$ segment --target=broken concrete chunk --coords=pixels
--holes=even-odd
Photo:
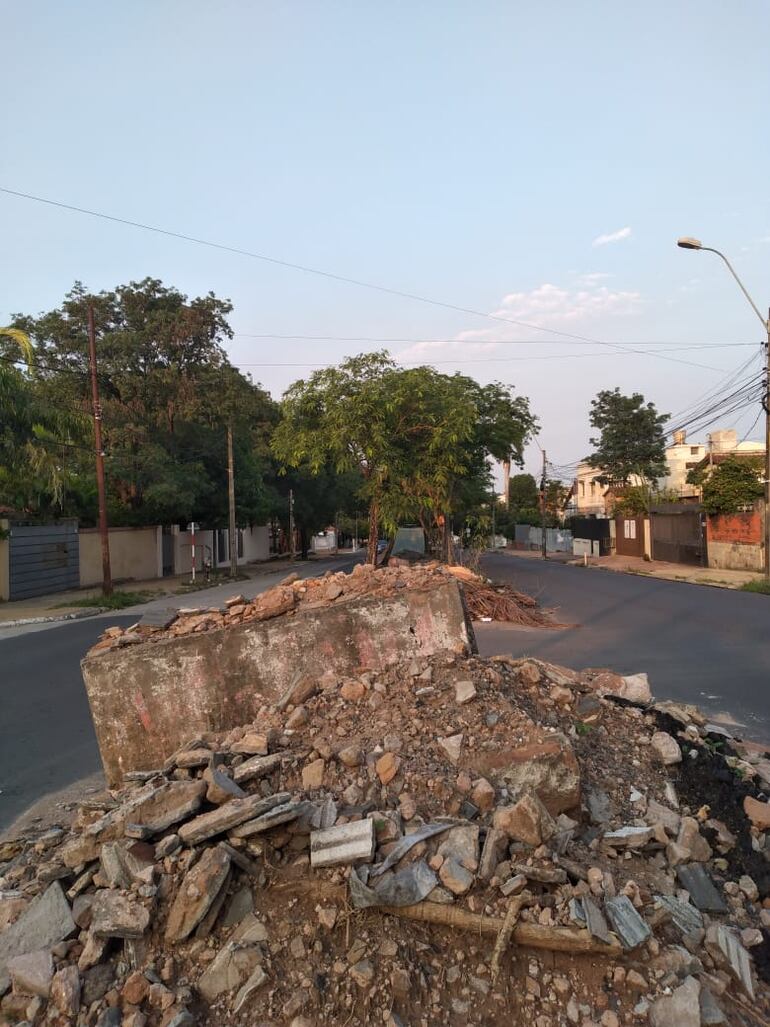
[[[244,735],[241,739],[233,743],[231,747],[232,751],[236,753],[250,755],[267,755],[269,751],[269,745],[267,736],[261,733],[250,731]]]
[[[719,965],[730,971],[750,998],[754,999],[754,989],[751,971],[751,961],[748,953],[734,931],[724,925],[712,923],[707,930],[705,940],[705,945],[709,953]]]
[[[652,699],[652,695],[647,674],[645,673],[637,673],[632,675],[627,675],[622,678],[622,685],[619,694],[624,698],[632,702],[639,703],[649,703]]]
[[[257,967],[247,981],[240,989],[237,994],[232,1009],[233,1013],[238,1013],[254,992],[264,985],[268,978],[266,973],[261,967]]]
[[[651,825],[661,822],[669,835],[674,836],[678,834],[681,821],[681,816],[667,806],[658,802],[654,799],[649,799],[645,816],[645,820]]]
[[[698,822],[694,817],[682,817],[679,832],[677,839],[677,844],[686,854],[685,858],[698,862],[707,862],[712,856],[712,850],[705,838],[701,835]]]
[[[583,895],[581,902],[581,911],[585,920],[586,926],[592,936],[607,944],[612,940],[606,918],[598,905],[590,895]]]
[[[452,828],[444,835],[436,853],[444,858],[453,858],[462,866],[473,873],[479,866],[479,829],[477,825],[467,824],[460,824]]]
[[[348,865],[371,862],[374,856],[375,844],[375,826],[372,818],[333,827],[326,830],[312,832],[310,836],[310,859],[312,868],[339,865]]]
[[[651,936],[650,927],[639,914],[627,896],[622,895],[606,900],[605,905],[605,911],[624,948],[631,951]]]
[[[212,811],[202,814],[181,827],[178,832],[182,842],[188,845],[194,845],[229,830],[247,820],[252,819],[289,800],[289,793],[279,793],[264,799],[259,794],[240,799],[236,799]]]
[[[459,705],[463,705],[471,701],[476,697],[477,691],[473,680],[463,680],[455,682],[455,700]]]
[[[236,767],[233,774],[234,780],[240,784],[249,780],[260,779],[266,777],[281,765],[282,757],[280,752],[272,755],[260,756],[255,756]]]
[[[744,799],[743,808],[747,816],[751,821],[753,825],[763,831],[770,829],[770,803],[764,802],[747,795]]]
[[[229,874],[231,862],[229,855],[219,845],[205,851],[197,863],[188,871],[183,880],[169,913],[165,934],[166,940],[170,942],[181,941],[188,937],[204,917],[218,896]]]
[[[727,913],[727,906],[717,890],[709,874],[700,864],[696,863],[677,867],[677,876],[682,886],[689,894],[692,902],[701,912],[714,913]]]
[[[449,857],[444,860],[439,870],[439,876],[444,886],[455,895],[465,895],[470,889],[474,880],[473,874],[466,869],[455,857]]]
[[[515,795],[534,790],[552,817],[571,810],[580,805],[580,771],[573,748],[565,735],[555,732],[543,736],[530,744],[489,754],[482,753],[474,757],[474,768],[479,772],[505,786]]]
[[[304,802],[289,802],[274,807],[265,813],[240,825],[230,832],[230,838],[246,838],[269,830],[274,827],[297,819],[301,814],[304,808]]]
[[[254,948],[244,947],[230,940],[218,953],[213,961],[198,981],[197,989],[207,1002],[212,1002],[220,995],[240,987],[255,969],[261,958],[260,953]]]
[[[46,948],[12,958],[7,965],[14,991],[47,999],[49,996],[54,970],[53,960],[50,949]]]
[[[6,964],[11,958],[51,946],[67,938],[76,931],[76,925],[60,884],[56,881],[49,886],[45,892],[35,898],[16,921],[0,934],[0,994],[7,990],[10,982]]]
[[[463,737],[462,732],[454,735],[441,738],[438,738],[438,744],[452,763],[457,764],[460,758],[462,749]]]
[[[161,833],[174,824],[187,818],[197,811],[207,787],[203,781],[188,781],[170,782],[157,788],[147,798],[131,810],[131,821],[146,827],[150,834]]]
[[[673,896],[655,895],[656,900],[669,912],[674,923],[683,935],[688,935],[695,931],[702,929],[704,925],[704,920],[699,910],[693,905]]]
[[[95,893],[92,905],[91,933],[98,938],[114,937],[119,938],[140,938],[149,926],[150,915],[146,907],[128,894],[110,889],[101,889]]]
[[[509,840],[507,834],[498,828],[492,827],[487,831],[480,859],[478,875],[481,880],[488,881],[494,876],[496,866],[503,858],[507,851]]]
[[[682,985],[675,989],[671,995],[658,998],[652,1003],[649,1013],[649,1020],[651,1027],[701,1027],[701,1020],[699,1000],[701,988],[700,982],[694,976],[688,976]]]
[[[220,769],[210,766],[204,771],[203,780],[207,783],[206,798],[210,803],[221,805],[235,798],[243,798],[247,795],[234,780]]]
[[[676,740],[669,734],[662,731],[658,731],[653,734],[651,741],[651,747],[664,765],[673,765],[682,761],[682,755],[681,750]]]
[[[530,791],[522,795],[517,802],[510,806],[498,807],[493,818],[494,827],[504,831],[510,838],[535,847],[552,838],[556,831],[556,825],[552,817],[537,795]]]
[[[81,986],[78,968],[74,965],[70,964],[59,969],[53,976],[50,989],[50,1001],[53,1007],[64,1017],[74,1021],[80,1007]]]
[[[633,849],[639,849],[643,847],[652,839],[653,833],[652,828],[644,827],[626,826],[617,830],[609,832],[605,832],[603,836],[603,841],[614,848]]]

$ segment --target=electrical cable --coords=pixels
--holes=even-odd
[[[508,317],[425,297],[418,294],[400,290],[289,261],[267,255],[147,224],[1,186],[0,193],[16,197],[165,236],[250,258],[274,265],[354,286],[478,317],[484,318],[562,337],[604,346],[627,352],[640,352],[634,348],[535,324]],[[665,360],[717,371],[721,369],[656,352],[655,356]]]

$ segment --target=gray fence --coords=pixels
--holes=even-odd
[[[79,587],[79,542],[76,522],[64,522],[59,524],[30,526],[12,525],[10,529],[9,544],[9,597],[11,601]]]
[[[551,552],[572,552],[572,535],[571,531],[555,528],[546,528],[546,549]],[[540,549],[542,545],[542,528],[533,526],[516,524],[515,529],[515,542],[531,549]]]

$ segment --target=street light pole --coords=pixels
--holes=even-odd
[[[699,240],[689,237],[683,237],[676,242],[680,248],[712,252],[722,259],[762,324],[765,334],[765,380],[764,397],[762,402],[765,413],[765,456],[764,487],[765,506],[764,529],[764,573],[766,578],[770,579],[770,309],[766,320],[763,316],[726,256],[720,251],[714,248],[705,246]]]

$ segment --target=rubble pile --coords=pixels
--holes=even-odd
[[[449,568],[435,562],[412,563],[394,558],[388,567],[375,568],[366,564],[357,564],[351,572],[327,572],[320,578],[303,578],[293,572],[275,586],[250,600],[241,595],[230,597],[224,607],[169,609],[167,618],[161,623],[138,623],[126,629],[116,626],[107,628],[89,654],[93,654],[133,644],[204,632],[218,628],[230,628],[245,622],[258,622],[345,602],[391,596],[406,589],[413,591],[428,591],[451,576],[461,583],[471,617],[475,619],[502,620],[533,626],[543,626],[550,623],[547,616],[538,609],[536,600],[505,585],[492,585],[483,578],[464,568]]]
[[[0,844],[0,1023],[84,1027],[183,1027],[187,1025],[443,1025],[532,1023],[537,1027],[643,1024],[661,1027],[762,1023],[768,1008],[770,885],[765,868],[770,847],[770,761],[722,734],[691,707],[652,702],[644,674],[624,678],[601,669],[578,672],[532,660],[441,655],[340,681],[328,672],[298,681],[292,691],[237,731],[193,738],[163,766],[129,774],[124,789],[76,807],[72,822]]]

